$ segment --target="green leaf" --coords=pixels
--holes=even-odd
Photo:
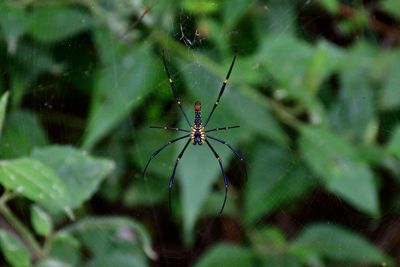
[[[234,245],[224,243],[220,243],[215,245],[208,250],[203,255],[194,265],[194,267],[210,267],[219,266],[242,267],[253,266],[252,261],[253,256],[250,250],[246,248],[241,247]]]
[[[232,29],[232,28],[240,19],[247,10],[251,7],[254,2],[249,0],[224,0],[222,5],[222,9],[224,18],[224,27],[227,29]]]
[[[7,90],[0,98],[0,137],[1,139],[2,130],[5,116],[6,112],[6,110],[8,99],[9,94]]]
[[[19,158],[21,159],[9,160],[0,160],[0,182],[4,187],[32,200],[39,203],[52,211],[63,211],[67,213],[71,219],[73,216],[70,204],[70,198],[68,190],[62,180],[47,166],[36,160],[28,158]]]
[[[319,4],[323,6],[328,12],[332,14],[336,14],[339,10],[339,4],[340,4],[338,0],[317,0]]]
[[[80,9],[69,7],[71,6],[54,4],[52,5],[45,5],[37,7],[30,12],[28,27],[28,33],[34,38],[43,42],[54,42],[59,41],[88,29],[93,25],[93,20],[90,15]]]
[[[1,158],[13,158],[21,156],[28,155],[34,147],[38,147],[46,145],[48,142],[47,137],[43,128],[35,114],[27,111],[22,111],[20,110],[9,113],[6,120],[4,127],[4,131],[1,139],[0,146],[0,152]]]
[[[52,266],[49,264],[54,261],[61,264],[65,264],[68,266],[79,266],[79,262],[81,258],[80,244],[79,241],[70,235],[57,233],[57,234],[53,236],[51,249],[49,255],[50,262],[46,262],[47,266]]]
[[[282,35],[280,32],[279,35],[274,35],[264,38],[257,53],[253,57],[253,61],[259,65],[261,69],[265,69],[276,81],[278,90],[274,90],[274,94],[279,98],[295,100],[305,109],[310,113],[309,115],[314,122],[319,123],[325,122],[325,113],[324,108],[318,100],[316,96],[323,81],[339,67],[344,57],[343,52],[337,48],[325,42],[320,42],[315,48],[304,42],[287,34]],[[276,62],[280,62],[280,67],[276,68]]]
[[[58,260],[57,259],[47,258],[34,265],[36,266],[34,267],[73,267],[75,266]]]
[[[140,244],[143,250],[149,258],[153,259],[157,256],[151,246],[151,241],[150,236],[145,228],[140,224],[132,219],[121,217],[91,217],[82,219],[78,222],[59,231],[58,234],[74,235],[81,240],[94,255],[104,255],[116,245],[112,241],[118,239],[128,241],[134,244]],[[133,235],[134,239],[129,237]]]
[[[25,9],[18,5],[3,0],[0,4],[0,27],[2,32],[7,42],[7,46],[9,54],[14,54],[17,50],[18,43],[19,39],[24,33],[26,29],[27,23],[26,14]]]
[[[70,146],[50,146],[39,149],[35,149],[32,153],[32,157],[40,161],[53,169],[58,176],[61,177],[67,187],[71,197],[71,207],[76,208],[81,206],[83,202],[87,200],[97,191],[100,184],[106,176],[110,174],[114,168],[114,164],[112,161],[104,159],[98,159],[90,156],[84,151],[82,151]]]
[[[109,266],[118,267],[124,267],[128,266],[133,267],[145,267],[149,265],[145,263],[139,258],[135,254],[131,253],[120,252],[116,251],[118,252],[113,252],[97,257],[89,262],[88,264],[84,265],[84,267],[111,267]]]
[[[246,184],[246,189],[244,205],[246,222],[250,223],[256,220],[282,205],[289,203],[295,203],[298,198],[305,195],[315,184],[316,180],[312,179],[308,170],[304,168],[303,163],[293,156],[293,152],[289,150],[270,143],[258,143],[252,156],[253,160],[248,166],[252,166],[249,175],[249,180]]]
[[[391,110],[396,109],[400,107],[400,89],[399,91],[400,83],[400,79],[399,75],[397,75],[400,71],[400,53],[392,53],[391,61],[387,65],[386,72],[383,81],[383,86],[380,93],[379,106],[384,110]]]
[[[339,195],[348,201],[358,209],[375,217],[379,215],[379,206],[377,192],[377,187],[375,183],[373,174],[366,162],[364,162],[358,154],[357,149],[337,135],[325,129],[320,128],[304,127],[301,132],[300,144],[301,152],[307,163],[323,182],[328,190]]]
[[[358,263],[382,265],[388,260],[380,250],[362,236],[336,225],[322,224],[314,224],[306,227],[298,236],[292,244],[292,249],[297,251],[297,247],[306,247],[320,255],[329,259],[343,262],[344,261],[356,262]]]
[[[38,206],[34,204],[31,208],[31,222],[34,229],[36,233],[42,236],[47,236],[51,233],[53,226],[52,220],[50,216],[42,209]]]
[[[196,14],[202,14],[202,15],[216,12],[219,8],[219,3],[211,0],[183,0],[181,4],[183,9],[188,12]]]
[[[181,199],[183,219],[183,225],[184,237],[186,242],[191,242],[191,239],[195,223],[200,214],[201,209],[209,195],[211,191],[214,180],[219,185],[220,205],[222,205],[225,192],[223,178],[218,162],[207,145],[197,146],[189,145],[177,168],[177,173],[175,179],[175,184],[174,189],[171,194],[174,199],[177,195],[178,189],[177,184],[181,185]],[[229,159],[232,157],[227,150],[218,145],[213,144],[222,160],[225,171],[227,171]],[[176,157],[182,149],[184,145],[184,140],[176,146]],[[226,206],[232,205],[229,192]],[[165,175],[169,178],[173,172],[171,171]],[[172,167],[175,163],[171,162]]]
[[[156,87],[156,83],[160,77],[161,63],[152,56],[149,46],[146,44],[141,47],[135,46],[130,47],[128,51],[118,58],[115,63],[109,64],[98,75],[97,83],[95,86],[95,93],[91,108],[88,125],[85,135],[83,145],[86,148],[90,148],[113,129],[115,125],[119,122],[141,103],[142,99],[152,90]]]
[[[383,10],[384,10],[390,14],[391,14],[399,18],[400,16],[400,2],[396,0],[384,0],[380,2],[379,3]]]
[[[400,160],[400,125],[397,125],[397,126],[393,132],[389,142],[386,147],[389,153],[393,154],[395,156]]]
[[[284,254],[287,244],[284,234],[279,228],[273,227],[262,227],[264,228],[252,230],[250,234],[251,243],[257,253],[263,255],[269,255]]]
[[[341,75],[341,88],[338,101],[334,105],[330,112],[330,116],[331,124],[335,130],[347,139],[353,141],[363,141],[368,139],[368,127],[374,122],[375,116],[375,111],[374,107],[375,103],[375,96],[372,88],[371,81],[368,77],[368,70],[354,66],[353,68],[346,68],[346,71],[343,71]]]
[[[1,249],[5,258],[10,265],[14,267],[30,267],[30,258],[29,253],[22,243],[16,237],[2,229],[0,229],[0,243]]]

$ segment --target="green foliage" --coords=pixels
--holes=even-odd
[[[32,225],[35,231],[38,235],[44,236],[48,236],[51,232],[53,227],[53,223],[51,218],[48,213],[47,213],[37,205],[33,205],[31,208],[31,219]]]
[[[1,137],[3,127],[4,119],[5,116],[9,93],[7,92],[0,97],[0,139]]]
[[[251,163],[250,178],[246,185],[245,214],[245,218],[248,223],[253,222],[268,213],[285,204],[291,204],[294,200],[303,196],[313,188],[316,182],[308,171],[299,160],[292,156],[289,150],[273,144],[259,144],[254,151],[254,159]],[[263,176],[263,179],[258,178]]]
[[[35,8],[31,12],[27,21],[28,26],[26,31],[35,39],[42,42],[54,42],[59,41],[79,33],[91,27],[93,23],[93,18],[86,13],[78,9],[73,8],[67,5],[58,5],[54,4]]]
[[[0,6],[0,219],[7,226],[0,231],[0,246],[4,260],[11,266],[64,267],[178,265],[179,257],[196,267],[214,266],[333,266],[396,265],[395,243],[387,237],[399,235],[390,220],[399,216],[397,191],[400,185],[400,94],[399,5],[397,0],[365,1],[318,0],[216,1],[203,0],[161,1],[100,0],[90,1],[22,1],[2,0]],[[144,179],[141,173],[151,154],[158,148],[185,133],[147,128],[151,125],[189,127],[177,107],[163,69],[162,54],[163,50],[183,108],[192,120],[194,100],[201,101],[204,120],[214,104],[232,59],[236,55],[236,63],[219,104],[207,128],[240,125],[240,128],[206,134],[225,140],[243,154],[248,172],[248,181],[244,181],[244,172],[241,164],[227,146],[209,139],[219,155],[228,176],[229,190],[225,211],[219,215],[225,191],[224,182],[218,162],[207,146],[189,146],[177,168],[172,193],[172,214],[168,213],[168,186],[175,161],[185,142],[180,141],[166,148],[151,163]]]
[[[106,176],[109,175],[114,168],[114,164],[111,160],[93,158],[86,153],[70,146],[50,146],[40,149],[34,149],[32,153],[32,157],[51,167],[64,182],[71,196],[71,207],[76,208],[80,207],[84,201],[88,200],[98,189],[99,185]]]
[[[228,244],[221,243],[213,247],[208,251],[205,254],[194,266],[197,267],[202,267],[223,266],[225,265],[230,266],[251,266],[251,258],[252,254],[248,249]]]
[[[112,127],[139,105],[147,92],[154,87],[159,76],[160,68],[160,63],[156,62],[147,45],[141,47],[133,46],[125,53],[118,57],[120,59],[112,59],[117,62],[105,62],[110,65],[98,73],[98,81],[95,85],[91,111],[87,129],[83,144],[84,147],[90,148],[102,137],[112,130]],[[144,80],[143,77],[149,77],[149,80]],[[125,60],[127,55],[129,55],[129,60]]]
[[[73,216],[70,205],[72,203],[66,187],[62,180],[56,175],[52,169],[38,161],[30,158],[19,158],[21,159],[9,160],[4,160],[0,161],[0,182],[6,189],[14,191],[19,194],[41,204],[52,211],[64,211],[72,218]]]
[[[0,246],[4,256],[9,264],[14,267],[26,267],[30,266],[30,261],[29,254],[27,250],[21,242],[14,235],[2,229],[0,231]]]
[[[350,231],[346,230],[339,226],[331,225],[316,224],[314,225],[310,225],[300,233],[294,242],[292,249],[298,251],[303,250],[302,253],[308,249],[311,253],[315,253],[321,257],[325,257],[334,260],[374,264],[378,265],[387,263],[387,260],[383,254],[375,247],[362,237]]]
[[[377,216],[379,212],[377,192],[373,174],[368,165],[359,155],[357,149],[353,147],[339,136],[333,134],[325,129],[306,127],[302,131],[302,135],[300,141],[300,146],[303,156],[309,165],[317,175],[321,178],[327,189],[341,196],[352,203],[356,207],[363,211],[368,213],[373,216]]]
[[[48,139],[40,122],[37,117],[37,115],[31,112],[22,110],[18,110],[10,113],[7,117],[0,145],[0,154],[2,158],[11,158],[28,155],[33,148],[44,146],[48,143]]]

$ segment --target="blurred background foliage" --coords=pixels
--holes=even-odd
[[[399,266],[400,254],[400,0],[183,0],[177,1],[147,0],[1,0],[0,5],[0,185],[0,245],[2,266],[24,267],[85,266],[316,266]],[[173,213],[168,213],[168,182],[175,158],[184,144],[178,143],[164,151],[152,163],[145,179],[141,173],[150,154],[177,134],[147,127],[151,125],[185,126],[169,87],[160,56],[164,50],[186,112],[192,117],[192,104],[201,99],[206,115],[213,104],[233,56],[237,58],[230,82],[209,127],[238,125],[242,128],[215,133],[242,151],[249,173],[248,182],[244,181],[243,169],[225,145],[214,144],[228,172],[230,184],[227,205],[222,215],[218,214],[223,198],[223,181],[217,162],[207,147],[189,147],[178,168],[172,203]]]

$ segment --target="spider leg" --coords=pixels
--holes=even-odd
[[[185,136],[180,137],[172,140],[158,149],[152,154],[147,163],[143,172],[143,177],[145,177],[145,174],[148,167],[152,159],[156,157],[162,150],[171,144],[182,139],[189,137],[189,135],[185,135]]]
[[[232,70],[235,62],[236,56],[235,56],[231,64],[228,72],[220,90],[218,97],[205,123],[204,127],[207,126],[208,123],[215,109],[218,105],[221,97],[225,89],[226,85],[228,81]]]
[[[245,175],[245,179],[247,182],[247,171],[246,167],[244,163],[244,159],[242,155],[231,145],[225,141],[221,139],[216,138],[209,135],[206,137],[221,143],[227,146],[234,154],[239,161],[241,161],[244,169]]]
[[[226,203],[227,196],[228,190],[228,180],[222,165],[221,159],[215,150],[212,146],[208,141],[207,139],[205,140],[207,144],[212,151],[214,155],[218,161],[221,171],[223,175],[225,188],[225,195],[224,199],[223,204],[219,213],[221,214],[223,210]]]
[[[164,68],[166,73],[169,80],[169,83],[176,101],[189,126],[190,128],[191,126],[190,122],[186,114],[181,105],[181,102],[178,95],[174,84],[169,71],[166,61],[164,53],[164,50],[162,55],[163,57]]]
[[[189,144],[191,140],[189,139],[184,147],[176,159],[175,166],[174,164],[173,172],[170,178],[169,183],[169,207],[170,213],[172,213],[171,206],[171,192],[173,188],[174,183],[174,179],[177,166],[185,151]]]
[[[150,126],[150,128],[160,129],[169,130],[175,131],[188,132],[188,133],[191,131],[175,127],[159,126]]]
[[[228,126],[224,127],[221,127],[215,128],[208,130],[205,131],[206,133],[211,132],[223,130],[227,130],[241,127],[239,126]]]

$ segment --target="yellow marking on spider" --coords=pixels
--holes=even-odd
[[[172,83],[173,83],[172,79],[169,79],[169,82]]]
[[[226,78],[224,81],[225,85],[228,81]]]

